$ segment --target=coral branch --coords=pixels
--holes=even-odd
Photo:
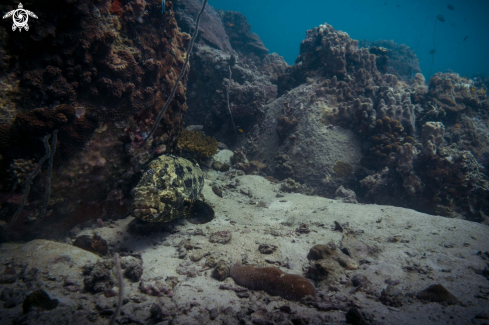
[[[186,58],[180,74],[177,79],[170,95],[159,113],[151,130],[147,136],[144,140],[145,142],[152,137],[158,126],[164,114],[168,108],[176,92],[178,85],[186,72],[189,61],[190,56],[193,46],[193,44],[198,34],[200,18],[206,6],[207,0],[204,0],[202,8],[199,13],[196,20],[196,24],[195,28],[194,33],[190,41],[189,46],[186,53]]]

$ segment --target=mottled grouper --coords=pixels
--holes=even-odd
[[[184,210],[185,203],[194,200],[198,200],[204,185],[204,175],[199,165],[183,158],[170,155],[162,155],[149,163],[148,169],[143,175],[137,186],[133,189],[134,203],[133,216],[147,222],[168,222],[180,217]]]

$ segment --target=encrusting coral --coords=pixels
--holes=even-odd
[[[367,40],[359,40],[359,46],[363,48],[368,48],[369,52],[376,55],[376,61],[377,69],[382,72],[396,75],[400,79],[410,80],[414,74],[421,72],[418,59],[412,49],[404,44],[399,45],[392,40],[376,40],[371,42]],[[385,69],[383,72],[381,68]]]
[[[463,110],[468,106],[476,107],[480,105],[480,101],[477,92],[471,83],[467,79],[461,78],[456,74],[446,73],[436,73],[430,80],[428,87],[428,95],[433,102],[446,110],[454,112]]]
[[[58,144],[54,159],[52,183],[52,213],[45,218],[36,232],[53,223],[57,226],[49,231],[49,235],[55,236],[74,224],[106,214],[124,215],[132,176],[139,167],[163,152],[170,153],[176,151],[177,137],[183,126],[183,116],[186,111],[186,71],[152,141],[146,144],[142,141],[153,125],[154,118],[167,99],[181,72],[190,35],[180,32],[175,19],[172,0],[165,1],[166,13],[162,14],[162,2],[158,0],[99,1],[89,0],[79,2],[57,0],[49,2],[29,1],[22,3],[40,17],[38,23],[29,35],[5,33],[7,40],[0,41],[2,79],[14,73],[20,80],[17,87],[10,87],[7,95],[16,102],[8,124],[0,124],[0,196],[8,195],[14,180],[9,177],[9,167],[14,160],[38,160],[43,154],[41,141],[44,136],[58,130]],[[18,218],[23,220],[34,213],[42,195],[36,188],[44,185],[35,183],[27,206]],[[2,219],[6,219],[15,208],[14,202],[3,205]],[[23,236],[27,230],[13,227],[10,236]],[[14,4],[11,0],[0,4],[0,10],[9,11]]]
[[[464,161],[465,151],[471,151],[475,160],[471,165],[489,166],[489,139],[480,135],[487,131],[489,104],[482,85],[453,73],[437,73],[428,83],[418,69],[417,59],[409,48],[380,42],[368,48],[359,48],[358,42],[327,24],[308,30],[295,65],[277,78],[278,94],[283,96],[266,106],[263,123],[250,134],[242,148],[250,159],[261,161],[269,166],[268,173],[279,179],[289,178],[316,189],[322,196],[333,197],[341,184],[346,188],[357,188],[360,181],[359,201],[363,198],[368,202],[408,207],[429,213],[439,213],[441,205],[468,218],[480,219],[481,208],[489,205],[483,197],[487,196],[486,175],[482,169],[471,180],[468,189],[470,194],[462,190],[465,181],[439,177],[433,182],[433,176],[453,170],[450,162]],[[337,161],[344,161],[352,166],[352,177],[343,178],[333,170]],[[348,135],[349,157],[332,157],[343,154],[344,146],[331,145],[348,134],[345,129],[353,131],[354,135]],[[389,66],[388,46],[398,52],[396,65]],[[284,116],[298,121],[284,136]],[[465,197],[465,201],[447,193],[446,189]],[[288,157],[278,164],[274,162],[275,157]],[[355,140],[361,141],[356,152]],[[431,174],[424,172],[423,168],[431,170]],[[286,103],[288,107],[285,114],[283,107]],[[284,166],[289,166],[284,174]]]
[[[381,99],[377,108],[377,114],[378,118],[388,117],[392,120],[398,120],[403,127],[406,133],[412,135],[415,131],[415,111],[414,113],[415,106],[411,103],[410,94],[402,90],[396,92],[391,88],[386,86],[385,89],[381,93]]]
[[[423,154],[430,156],[434,156],[436,154],[438,146],[444,142],[444,138],[445,128],[442,122],[428,122],[423,125],[422,132]]]
[[[178,143],[182,150],[190,154],[195,158],[206,158],[210,157],[218,152],[218,145],[217,140],[213,137],[207,136],[202,132],[199,131],[183,130],[178,140]]]
[[[262,121],[264,105],[277,97],[277,78],[290,66],[276,53],[269,54],[257,35],[251,33],[250,26],[245,16],[236,12],[222,12],[209,6],[203,13],[200,25],[202,31],[197,38],[191,58],[192,67],[189,72],[187,102],[190,108],[185,116],[187,125],[202,125],[205,133],[214,136],[221,142],[231,146]],[[194,24],[194,17],[198,10],[199,0],[182,0],[175,4],[176,17],[179,25],[183,31],[191,32]],[[236,127],[231,123],[230,110]],[[231,67],[232,80],[229,79]],[[230,123],[222,123],[223,120]],[[227,99],[229,95],[229,106]]]

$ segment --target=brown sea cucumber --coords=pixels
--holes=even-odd
[[[237,284],[252,290],[263,290],[270,294],[275,296],[277,295],[288,300],[299,300],[308,295],[315,296],[315,289],[312,283],[305,278],[301,276],[293,274],[288,274],[275,267],[242,266],[237,264],[230,268],[230,275]]]

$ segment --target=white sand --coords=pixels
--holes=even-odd
[[[269,266],[273,263],[290,266],[281,270],[301,275],[309,263],[306,257],[310,248],[316,244],[326,244],[332,240],[339,247],[344,233],[332,230],[335,221],[345,226],[345,232],[350,230],[349,241],[364,249],[355,256],[356,261],[364,260],[358,270],[347,271],[343,269],[333,284],[338,288],[338,292],[330,291],[326,285],[318,287],[318,299],[325,303],[345,300],[355,305],[380,324],[464,324],[469,323],[482,324],[483,319],[472,319],[478,314],[489,309],[488,297],[489,281],[474,270],[483,270],[487,263],[477,251],[489,251],[489,228],[482,224],[428,215],[411,210],[387,206],[348,204],[325,198],[284,193],[282,197],[276,197],[280,186],[258,176],[239,176],[231,179],[221,173],[209,171],[203,193],[208,203],[214,206],[216,217],[211,223],[196,225],[183,221],[175,222],[177,232],[138,236],[126,231],[131,217],[116,222],[118,226],[84,230],[81,234],[98,234],[108,241],[110,250],[118,250],[123,247],[142,254],[144,273],[141,279],[149,284],[172,275],[178,277],[179,282],[174,289],[173,303],[181,309],[187,308],[186,315],[176,313],[174,324],[210,323],[220,324],[219,318],[212,322],[206,313],[214,307],[221,311],[230,306],[236,312],[243,306],[262,307],[269,311],[285,304],[301,315],[316,319],[318,315],[332,323],[345,322],[344,312],[339,310],[326,312],[295,302],[288,302],[278,297],[269,297],[265,292],[251,292],[250,298],[239,298],[234,291],[218,289],[221,283],[210,276],[211,270],[203,271],[193,278],[178,274],[176,270],[181,265],[201,271],[206,258],[196,263],[190,262],[188,256],[200,252],[210,253],[215,257],[233,263],[244,259],[249,263]],[[3,262],[13,256],[55,276],[68,275],[83,284],[80,266],[90,260],[95,261],[97,256],[65,244],[53,244],[39,248],[47,241],[38,241],[27,244],[1,244],[0,258]],[[443,284],[461,303],[457,305],[447,306],[439,303],[426,303],[415,298],[405,299],[403,306],[389,308],[376,298],[387,285],[387,279],[400,281],[397,287],[404,296],[415,293],[433,284]],[[52,281],[50,295],[65,304],[76,305],[71,299],[78,299],[82,293],[65,293],[60,283]],[[209,234],[226,229],[232,233],[232,241],[226,245],[209,243]],[[189,239],[195,249],[188,251],[186,259],[179,259],[176,245],[183,239]],[[354,293],[350,280],[356,274],[364,274],[370,284]],[[235,189],[223,189],[223,198],[214,195],[211,184],[226,185],[236,180],[240,183]],[[126,281],[126,297],[141,296],[137,284]],[[262,242],[279,247],[273,254],[263,255],[257,249]],[[63,250],[72,257],[73,263],[51,263],[55,256],[62,254]],[[123,312],[138,315],[132,300],[122,308]],[[299,234],[295,231],[303,222],[312,231],[307,234]],[[1,311],[7,315],[17,315],[22,311],[17,307]],[[206,236],[193,236],[196,229],[201,229]],[[108,320],[100,317],[94,324],[105,324]],[[199,306],[189,308],[188,302],[199,302]],[[224,283],[236,286],[229,277]],[[281,224],[286,221],[294,225],[288,226]],[[148,314],[149,310],[141,310],[142,315]],[[88,300],[94,295],[85,293]],[[249,190],[252,196],[245,195]],[[7,324],[4,318],[0,323]]]

